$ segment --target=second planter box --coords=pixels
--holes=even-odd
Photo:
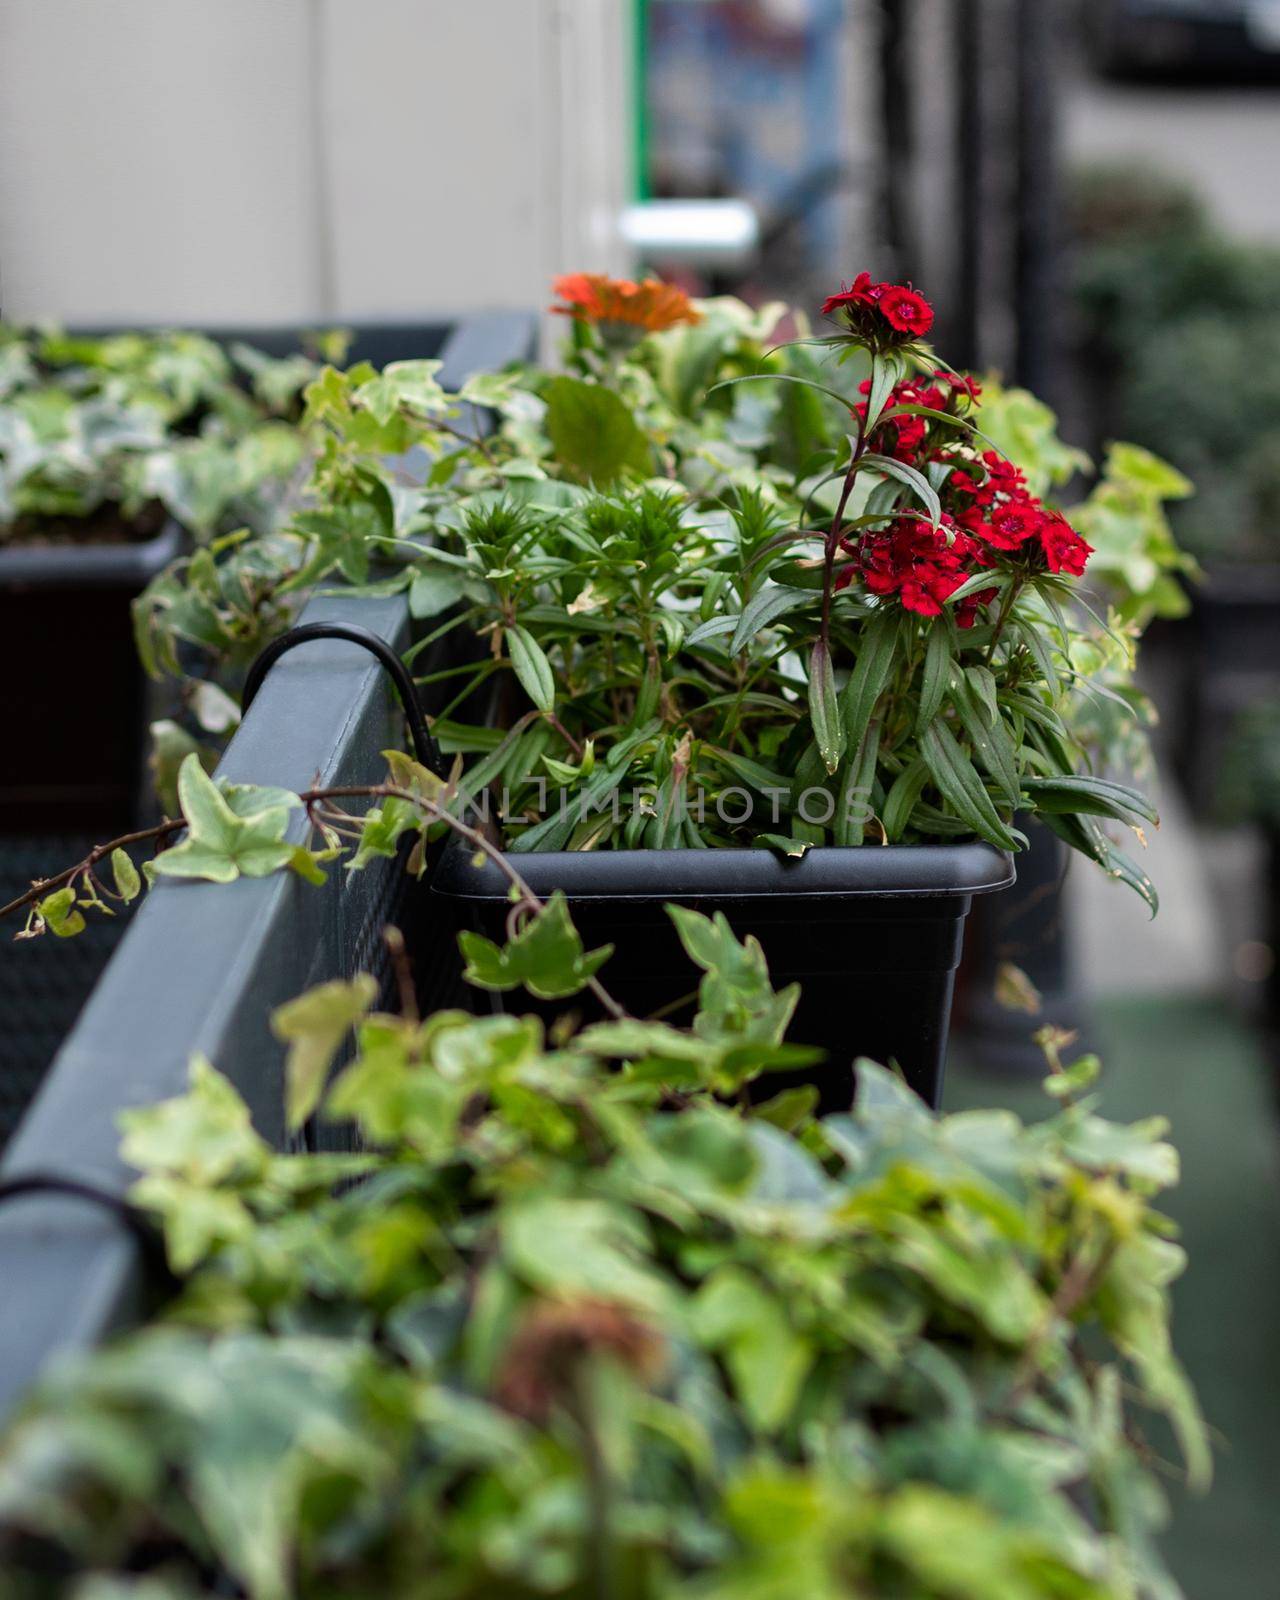
[[[561,889],[588,950],[610,942],[616,950],[601,976],[612,994],[637,1016],[645,1016],[693,988],[696,975],[663,908],[669,902],[726,915],[737,933],[757,936],[777,987],[797,980],[803,992],[789,1038],[826,1049],[827,1062],[803,1075],[819,1085],[828,1108],[847,1108],[851,1094],[850,1064],[858,1055],[899,1064],[911,1086],[935,1107],[941,1096],[954,975],[961,955],[964,924],[973,896],[1007,888],[1016,878],[1011,857],[987,844],[812,849],[799,860],[786,860],[764,848],[529,853],[512,860],[534,893],[544,898]],[[506,879],[493,863],[474,864],[472,851],[455,843],[446,848],[431,890],[452,908],[457,921],[501,943],[510,902]],[[581,1006],[580,998],[547,1008],[559,1012]]]

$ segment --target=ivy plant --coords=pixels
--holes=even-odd
[[[1094,1058],[1064,1058],[1065,1037],[1045,1035],[1055,1112],[1030,1127],[1004,1112],[935,1117],[887,1070],[859,1061],[847,1112],[816,1118],[810,1089],[762,1094],[754,1080],[812,1058],[784,1038],[796,990],[774,991],[758,946],[694,911],[670,912],[701,980],[699,1013],[690,1030],[619,1015],[576,1032],[515,1014],[378,1012],[371,978],[329,984],[283,1007],[274,1025],[288,1043],[288,1115],[299,1132],[317,1115],[346,1137],[351,1153],[276,1152],[259,1137],[233,1084],[197,1058],[184,1096],[122,1114],[123,1157],[140,1172],[131,1200],[160,1227],[180,1290],[151,1325],[50,1371],[0,1439],[0,1566],[14,1600],[201,1600],[219,1593],[274,1600],[385,1593],[443,1600],[546,1596],[689,1600],[910,1595],[921,1600],[1172,1600],[1178,1593],[1156,1550],[1165,1503],[1140,1426],[1149,1411],[1170,1421],[1195,1484],[1210,1471],[1202,1420],[1169,1344],[1168,1289],[1183,1257],[1154,1199],[1177,1178],[1177,1158],[1158,1119],[1123,1127],[1099,1116]],[[469,942],[473,977],[493,989],[568,995],[601,981],[559,903],[535,908],[506,949]]]
[[[302,392],[320,368],[303,354],[275,360],[245,345],[225,349],[196,332],[124,333],[95,338],[0,324],[0,543],[127,539],[153,530],[166,512],[199,539],[246,525],[264,533],[272,526],[281,496],[306,460],[299,428]]]

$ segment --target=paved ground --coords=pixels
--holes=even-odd
[[[1280,181],[1276,181],[1280,152],[1280,86],[1248,87],[1133,85],[1100,81],[1081,66],[1067,90],[1064,107],[1065,136],[1068,154],[1077,159],[1113,161],[1131,159],[1162,167],[1199,187],[1222,226],[1245,237],[1280,241]]]

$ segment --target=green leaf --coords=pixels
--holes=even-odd
[[[863,845],[871,804],[871,795],[876,773],[880,738],[880,725],[874,721],[868,727],[858,751],[851,751],[847,759],[844,780],[841,785],[835,822],[835,841],[837,845],[853,847]]]
[[[774,833],[762,833],[754,835],[752,842],[754,845],[772,848],[782,855],[791,858],[802,858],[812,846],[810,841],[797,839],[793,837]]]
[[[430,417],[443,415],[449,410],[449,400],[434,377],[443,363],[437,359],[415,359],[391,362],[377,376],[356,387],[355,397],[383,425],[391,421],[401,406]]]
[[[254,1131],[248,1107],[233,1085],[202,1056],[194,1055],[189,1066],[187,1093],[147,1106],[121,1112],[117,1121],[122,1131],[121,1156],[125,1162],[147,1174],[163,1173],[177,1176],[194,1185],[215,1185],[230,1179],[262,1174],[272,1154],[269,1145]]]
[[[581,937],[570,919],[564,893],[557,890],[541,911],[531,916],[523,928],[503,948],[469,929],[459,934],[459,944],[466,962],[465,980],[478,987],[497,992],[523,987],[540,1000],[565,998],[581,991],[613,952],[611,944],[585,954]]]
[[[974,692],[967,674],[958,674],[952,679],[950,699],[961,725],[983,767],[997,785],[1005,801],[1012,809],[1016,809],[1020,800],[1020,787],[1016,764],[1016,756],[1011,739],[999,718],[988,723],[986,709]]]
[[[1031,798],[1039,812],[1082,813],[1106,816],[1134,827],[1146,823],[1159,827],[1159,814],[1151,802],[1138,791],[1121,784],[1088,775],[1065,775],[1024,779],[1022,787]]]
[[[691,1306],[690,1318],[695,1338],[709,1350],[722,1353],[750,1423],[757,1433],[771,1434],[780,1429],[792,1413],[815,1355],[810,1344],[790,1328],[785,1303],[736,1265],[720,1268],[702,1287]]]
[[[82,932],[86,925],[83,915],[76,907],[76,892],[73,886],[68,885],[37,902],[36,911],[46,927],[56,938],[70,938]]]
[[[809,663],[809,709],[818,749],[829,774],[838,768],[846,744],[846,728],[840,712],[830,651],[825,641],[820,638],[814,644]]]
[[[122,848],[117,847],[110,857],[116,893],[127,903],[132,902],[141,891],[141,880],[132,860]]]
[[[271,1020],[272,1033],[289,1044],[285,1070],[285,1107],[287,1124],[292,1130],[306,1121],[318,1104],[335,1056],[350,1029],[364,1016],[377,998],[378,987],[375,978],[363,972],[350,981],[337,980],[322,984],[274,1011]]]
[[[954,644],[952,632],[942,617],[933,622],[928,632],[919,706],[916,721],[916,732],[921,734],[939,714],[950,677],[954,658]]]
[[[433,618],[459,602],[466,594],[469,580],[466,574],[449,568],[421,570],[415,574],[409,587],[408,602],[411,615],[420,620]]]
[[[897,356],[874,353],[871,358],[870,390],[867,399],[867,412],[863,431],[866,436],[873,432],[880,419],[893,388],[901,374],[901,364]]]
[[[889,842],[899,842],[910,821],[911,815],[929,779],[929,770],[923,759],[917,758],[907,765],[889,788],[881,818]]]
[[[845,689],[843,700],[843,720],[849,748],[860,749],[877,703],[894,667],[900,632],[899,616],[886,613],[872,618],[863,626],[859,636],[856,662]]]
[[[185,757],[178,777],[178,797],[190,830],[187,839],[155,860],[155,870],[163,875],[232,883],[238,876],[263,877],[291,863],[293,845],[284,842],[290,807],[301,804],[296,795],[280,789],[258,789],[248,786],[229,787],[224,793],[206,773],[196,753]]]
[[[534,1288],[563,1296],[588,1296],[607,1302],[620,1302],[656,1312],[670,1304],[670,1290],[643,1260],[648,1238],[639,1213],[598,1200],[541,1197],[510,1207],[502,1217],[500,1228],[503,1252],[510,1269]]]
[[[730,650],[735,653],[744,649],[752,639],[780,617],[799,608],[813,606],[813,596],[809,591],[767,584],[757,592],[744,608],[737,621],[730,644]]]
[[[764,381],[798,385],[823,395],[837,402],[846,412],[851,409],[849,399],[834,389],[805,376],[775,372],[762,372],[727,378],[714,385],[707,391],[708,395],[735,384]]]
[[[530,632],[522,626],[510,623],[503,631],[512,665],[520,683],[539,710],[550,713],[555,707],[555,681],[550,664],[543,650]]]
[[[922,756],[938,788],[960,817],[981,837],[1003,849],[1016,849],[1017,845],[1006,824],[1001,820],[987,791],[972,764],[945,723],[936,720],[925,732],[922,739]]]
[[[1158,895],[1150,878],[1122,851],[1111,842],[1089,815],[1046,811],[1037,812],[1044,824],[1070,846],[1101,865],[1108,874],[1132,888],[1146,902],[1153,917],[1158,909]]]
[[[919,470],[894,458],[875,453],[868,453],[863,455],[859,464],[861,468],[873,470],[904,485],[925,508],[935,529],[940,525],[942,513],[940,501],[937,492]]]
[[[652,471],[653,463],[648,441],[623,401],[609,388],[563,376],[552,379],[543,392],[547,405],[545,426],[558,462],[577,478],[598,485],[608,485],[629,472],[644,477]]]

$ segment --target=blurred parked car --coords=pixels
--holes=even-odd
[[[1280,0],[1085,0],[1085,28],[1089,51],[1099,71],[1116,75],[1172,73],[1203,76],[1280,74]]]

